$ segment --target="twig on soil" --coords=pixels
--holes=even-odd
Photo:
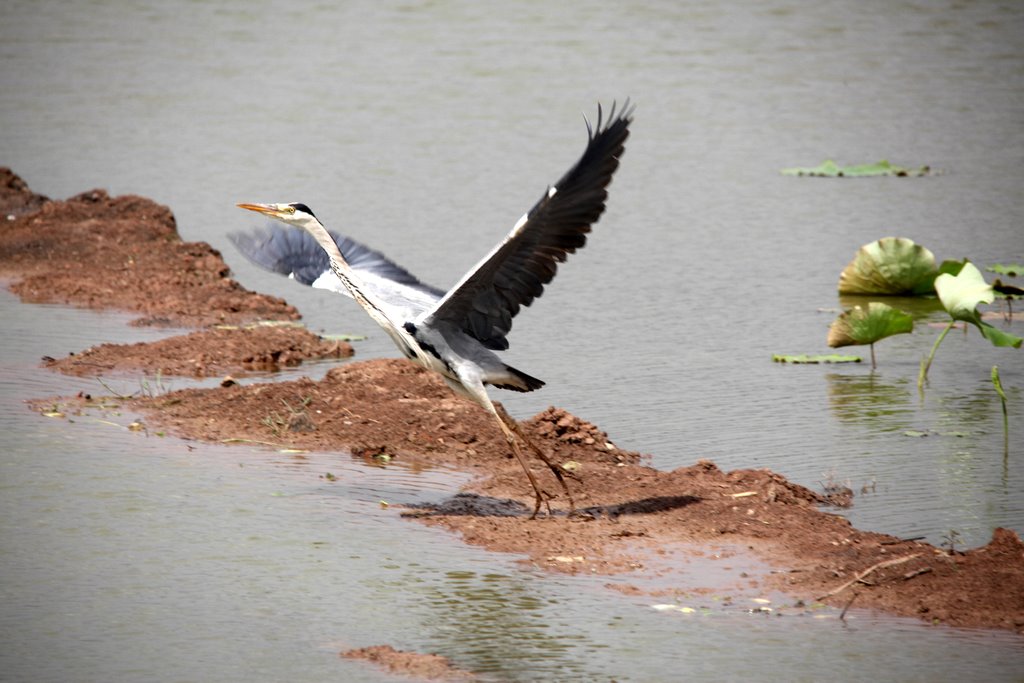
[[[861,593],[855,591],[853,595],[844,607],[839,616],[840,621],[845,621],[845,615],[848,610],[852,604]]]
[[[351,418],[377,424],[381,424],[380,421],[360,415],[355,414],[351,410],[346,407],[340,408]]]
[[[922,568],[909,572],[903,575],[903,580],[909,580],[923,574],[933,571],[931,566],[927,566]]]
[[[220,440],[220,442],[225,444],[240,443],[246,443],[269,446],[277,448],[287,448],[288,446],[284,444],[277,443],[266,441],[245,438],[235,437],[225,438]]]
[[[915,558],[919,557],[921,553],[914,554],[883,561],[875,564],[857,575],[849,581],[821,596],[816,599],[821,601],[844,590],[850,586],[862,581],[866,576],[879,569],[903,563]]]
[[[883,541],[880,542],[880,545],[895,545],[906,542],[911,542],[923,540],[927,537],[925,536],[916,536],[918,537],[901,538]]]

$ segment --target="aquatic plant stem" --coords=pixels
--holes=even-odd
[[[1004,461],[1008,456],[1009,441],[1008,436],[1008,419],[1007,398],[1004,390],[1002,386],[997,365],[993,365],[991,373],[991,378],[995,389],[1000,398],[1002,406],[1004,430]]]
[[[956,324],[955,318],[946,326],[937,338],[928,357],[921,363],[918,381],[918,387],[919,391],[923,390],[923,386],[934,357],[938,347],[947,334]]]

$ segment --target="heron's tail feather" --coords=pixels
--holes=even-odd
[[[505,365],[504,368],[507,373],[504,377],[491,379],[489,383],[498,388],[522,392],[529,392],[540,388],[544,386],[545,382],[529,375],[511,366]]]

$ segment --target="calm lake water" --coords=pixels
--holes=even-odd
[[[500,397],[521,418],[556,404],[601,425],[620,446],[651,453],[653,465],[669,470],[708,457],[725,469],[766,466],[814,489],[833,479],[859,492],[848,517],[859,527],[965,545],[984,544],[998,525],[1024,532],[1024,352],[990,347],[975,333],[950,335],[940,348],[924,398],[916,392],[916,368],[939,332],[939,314],[926,314],[913,333],[878,344],[879,366],[777,366],[772,353],[821,353],[836,310],[835,279],[860,245],[890,234],[911,237],[943,259],[969,257],[980,265],[1024,261],[1024,7],[1016,3],[802,3],[778,1],[753,3],[509,3],[6,2],[0,10],[0,157],[37,191],[59,199],[96,187],[151,197],[174,210],[182,237],[218,246],[243,284],[293,301],[314,331],[368,334],[356,357],[397,356],[389,341],[352,302],[260,272],[242,260],[225,235],[255,224],[233,205],[240,201],[305,201],[330,226],[382,250],[433,285],[453,284],[579,156],[596,102],[631,97],[639,106],[626,154],[611,188],[609,207],[585,250],[571,258],[543,298],[518,317],[507,360],[549,383],[541,393]],[[391,680],[360,664],[337,660],[337,650],[381,643],[443,654],[496,680],[857,679],[1014,679],[1024,668],[1018,640],[1009,635],[961,632],[860,613],[848,628],[828,618],[765,618],[723,609],[701,619],[651,610],[650,602],[603,590],[604,580],[545,576],[400,519],[378,503],[444,499],[462,481],[456,473],[368,469],[338,453],[301,458],[243,448],[209,446],[127,432],[130,417],[49,421],[26,410],[23,399],[103,389],[35,368],[40,355],[63,355],[102,341],[149,340],[169,332],[128,328],[126,315],[24,305],[2,293],[0,544],[0,680]],[[923,179],[820,180],[782,177],[780,169],[826,160],[928,165],[942,172]],[[1010,398],[1010,453],[1005,458],[999,401],[988,378],[997,363]]]

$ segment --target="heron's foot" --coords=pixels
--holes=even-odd
[[[592,521],[600,519],[600,512],[595,512],[594,508],[584,508],[582,509],[574,509],[569,512],[567,516],[570,520],[583,521]]]
[[[541,507],[542,499],[539,493],[535,501],[535,506],[533,511],[529,519],[532,520],[536,519]],[[548,505],[548,513],[550,516],[550,507],[545,500],[543,501],[545,505]]]
[[[556,465],[545,457],[541,456],[541,458],[553,473],[560,484],[564,492],[569,504],[569,514],[575,513],[575,503],[569,488],[564,477],[567,476],[572,478],[578,482],[582,481],[579,476],[574,473],[564,469],[560,465]],[[540,451],[534,447],[539,454]]]
[[[535,507],[529,519],[532,520],[536,519],[542,505],[545,507],[548,517],[555,516],[550,505],[550,501],[554,498],[549,492],[542,490],[535,490]]]
[[[575,504],[570,491],[565,480],[566,475],[578,481],[582,481],[578,476],[556,464],[527,436],[518,422],[511,417],[500,403],[496,403],[495,407],[500,421],[507,427],[506,436],[511,446],[516,449],[518,455],[518,450],[510,434],[514,432],[549,469],[559,482],[569,502],[571,513],[575,511]]]

